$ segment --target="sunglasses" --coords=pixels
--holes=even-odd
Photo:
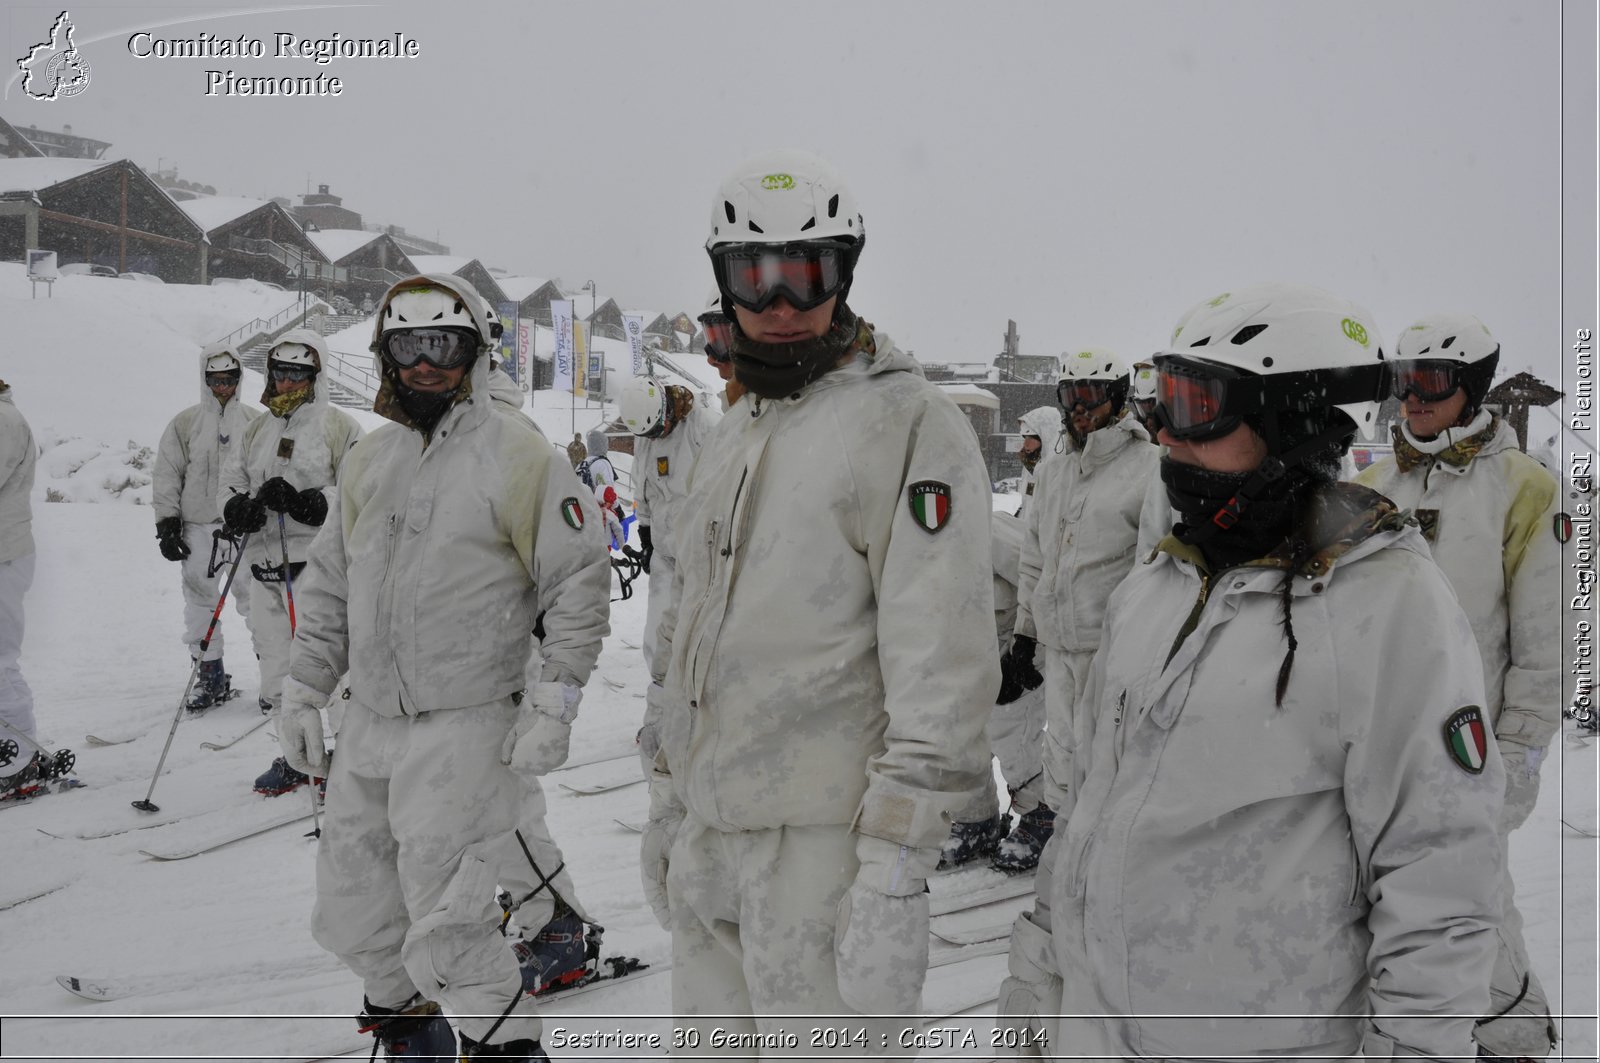
[[[1456,363],[1436,360],[1402,360],[1390,364],[1390,391],[1394,398],[1403,401],[1408,394],[1415,394],[1422,402],[1438,402],[1450,398],[1461,385],[1459,373],[1460,366]]]
[[[733,335],[732,325],[725,317],[704,322],[704,331],[706,339],[705,352],[707,358],[713,361],[724,362],[730,360]]]
[[[216,388],[230,386],[236,387],[240,381],[241,375],[238,370],[206,373],[204,379],[208,388]]]
[[[309,380],[315,375],[316,371],[313,367],[280,363],[272,363],[269,368],[271,380],[297,382]]]
[[[764,312],[780,295],[796,310],[804,311],[820,306],[840,291],[848,278],[850,242],[836,240],[815,240],[776,245],[756,244],[721,245],[712,251],[713,268],[720,289],[737,304],[755,313]]]
[[[382,354],[400,368],[411,368],[424,359],[437,369],[453,369],[466,363],[478,350],[481,345],[479,336],[471,330],[452,327],[420,328],[392,331],[384,335],[381,345]]]

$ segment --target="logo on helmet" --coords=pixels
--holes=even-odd
[[[1348,338],[1364,347],[1368,345],[1368,333],[1364,326],[1352,319],[1346,318],[1341,321],[1342,331]]]
[[[1214,308],[1219,306],[1231,296],[1231,292],[1225,292],[1208,301],[1207,306]]]
[[[794,178],[788,174],[778,173],[780,174],[768,174],[761,179],[761,187],[765,190],[771,191],[778,190],[788,190],[793,188],[795,184]]]

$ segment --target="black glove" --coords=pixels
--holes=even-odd
[[[258,501],[246,495],[234,495],[224,506],[225,531],[236,537],[244,533],[253,533],[262,529],[267,521],[265,507]]]
[[[1023,693],[1035,689],[1043,684],[1044,678],[1033,663],[1036,646],[1035,638],[1023,635],[1015,635],[1009,650],[1001,659],[1002,685],[996,702],[1003,704],[1016,700]],[[1008,699],[1004,696],[1014,690],[1014,694]]]
[[[320,489],[308,488],[298,493],[288,508],[287,512],[289,517],[304,525],[315,527],[319,527],[323,524],[328,512],[328,505],[326,497]]]
[[[156,530],[161,554],[167,560],[177,562],[187,559],[191,552],[184,538],[182,522],[181,517],[169,517],[157,521]]]
[[[637,530],[640,542],[643,547],[639,560],[641,569],[645,574],[649,574],[651,558],[653,554],[652,535],[650,526],[639,524]]]
[[[298,494],[289,482],[281,477],[275,477],[266,481],[257,492],[256,498],[262,506],[277,512],[286,512],[293,506]]]

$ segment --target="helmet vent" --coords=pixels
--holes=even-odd
[[[1190,348],[1206,346],[1209,342],[1209,337],[1203,337],[1191,343]]]
[[[1454,336],[1450,336],[1441,343],[1441,349],[1449,349],[1457,338]]]
[[[834,194],[830,199],[828,205],[828,216],[831,218],[837,217],[839,204],[839,198],[838,194]]]
[[[1263,323],[1256,323],[1240,329],[1231,339],[1231,343],[1235,345],[1245,344],[1267,329],[1268,325]]]
[[[724,210],[729,224],[735,223],[736,219],[736,212],[732,203],[724,199]]]
[[[804,224],[799,231],[806,231],[815,227],[816,223],[816,219],[814,216]]]
[[[764,230],[751,219],[747,223],[749,230],[755,233],[764,234]]]

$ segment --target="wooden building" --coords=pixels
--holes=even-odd
[[[298,289],[304,279],[306,291],[314,291],[330,300],[335,286],[342,286],[347,271],[332,265],[320,249],[309,239],[297,221],[278,202],[236,197],[203,197],[182,201],[181,208],[204,229],[209,240],[208,276],[249,278]]]

